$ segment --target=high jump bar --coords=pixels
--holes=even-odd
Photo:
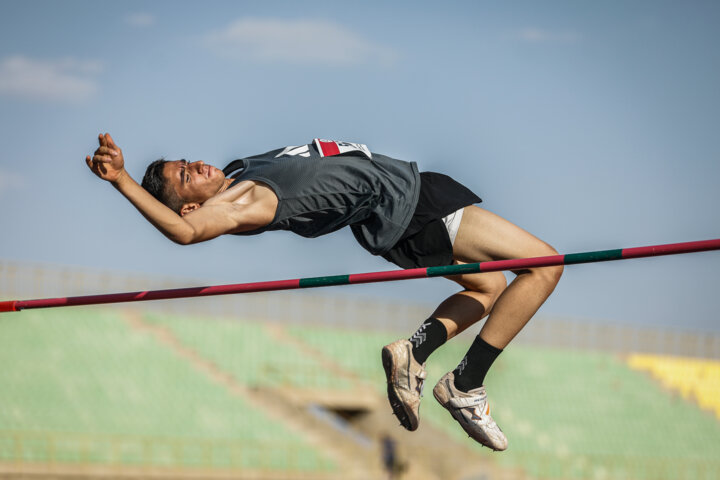
[[[340,275],[248,283],[106,294],[40,299],[0,301],[0,312],[12,312],[28,309],[117,303],[207,296],[320,287],[392,281],[476,273],[523,269],[541,267],[590,263],[617,260],[689,253],[714,250],[720,250],[720,239],[708,240],[619,249],[595,251],[567,254],[443,266]]]

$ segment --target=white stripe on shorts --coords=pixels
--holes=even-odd
[[[452,246],[454,244],[460,224],[462,219],[464,208],[461,208],[456,211],[442,218],[448,232]]]

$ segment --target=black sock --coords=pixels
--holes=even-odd
[[[486,342],[478,335],[465,356],[462,361],[454,371],[454,386],[461,391],[466,392],[482,386],[486,375],[492,364],[503,350],[495,347]]]
[[[423,364],[434,350],[438,348],[447,341],[447,332],[445,326],[438,320],[434,318],[428,318],[408,340],[413,344],[412,353],[416,361]]]

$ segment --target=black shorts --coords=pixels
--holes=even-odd
[[[421,184],[417,206],[409,225],[400,239],[383,257],[387,260],[403,268],[421,268],[425,267],[451,265],[453,261],[452,243],[442,218],[462,208],[483,201],[467,188],[447,175],[431,172],[420,172]]]

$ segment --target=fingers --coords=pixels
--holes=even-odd
[[[115,156],[116,158],[119,153],[108,146],[101,146],[95,151],[91,161],[93,162],[108,163],[112,162]],[[87,158],[90,159],[89,155]]]
[[[94,154],[97,155],[108,155],[117,156],[118,152],[110,147],[104,146],[102,146],[97,149],[96,150]]]
[[[98,135],[99,148],[96,150],[95,154],[101,153],[106,154],[110,153],[115,155],[119,153],[121,150],[114,142],[112,138],[109,133],[102,134],[102,133]]]
[[[123,161],[121,149],[115,144],[111,136],[107,133],[103,134],[98,135],[99,146],[91,157],[88,155],[85,160],[87,165],[96,175],[103,179],[110,180],[116,176],[117,172],[121,170]]]
[[[97,154],[97,151],[96,153],[92,158],[92,162],[111,163],[113,160],[113,155],[107,154]]]
[[[113,158],[116,154],[113,152],[109,152],[105,154],[100,149],[107,149],[107,147],[100,147],[95,153],[92,158],[88,155],[86,158],[86,163],[94,172],[97,165],[103,165],[108,163],[112,163]]]
[[[93,173],[101,177],[108,172],[104,164],[105,162],[94,157],[86,156],[86,163]]]

